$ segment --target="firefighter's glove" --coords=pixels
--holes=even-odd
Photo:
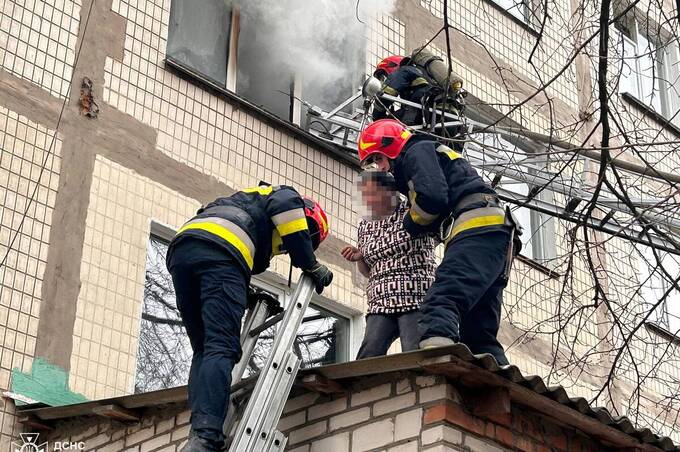
[[[304,271],[304,273],[308,274],[313,280],[315,284],[316,293],[321,294],[323,289],[331,284],[333,277],[333,273],[324,265],[317,262],[314,266]]]

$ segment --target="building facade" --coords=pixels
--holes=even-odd
[[[353,3],[310,19],[301,2],[266,2],[260,7],[217,0],[195,9],[187,0],[3,0],[0,9],[0,190],[3,196],[0,230],[0,326],[1,330],[0,388],[29,403],[48,396],[17,387],[15,381],[43,382],[43,375],[61,375],[65,385],[47,388],[48,394],[99,399],[185,384],[188,347],[180,330],[164,259],[168,238],[204,203],[263,181],[296,186],[301,193],[316,198],[328,211],[332,234],[317,254],[336,274],[332,286],[315,299],[298,341],[307,366],[352,360],[363,335],[364,279],[338,252],[343,246],[355,243],[358,217],[352,202],[352,185],[359,168],[354,154],[320,139],[301,99],[329,110],[351,94],[379,59],[388,54],[405,54],[431,40],[430,48],[445,54],[446,43],[442,28],[443,0],[400,0],[360,10],[355,18]],[[597,236],[594,257],[570,240],[574,224],[524,209],[518,212],[527,232],[524,257],[517,261],[507,295],[500,336],[511,361],[528,374],[541,375],[566,387],[572,394],[592,398],[606,386],[610,409],[641,415],[638,421],[679,439],[672,401],[679,382],[677,324],[677,292],[664,302],[666,317],[650,319],[651,327],[633,331],[631,356],[654,356],[660,364],[651,369],[620,368],[610,385],[605,370],[616,364],[615,344],[621,341],[605,303],[581,321],[570,315],[596,298],[594,274],[610,301],[642,316],[652,300],[646,294],[667,288],[668,275],[653,286],[657,272],[646,273],[637,266],[647,252],[621,238]],[[448,5],[454,71],[462,77],[471,96],[470,109],[488,109],[533,132],[597,143],[580,125],[592,122],[595,83],[591,51],[572,57],[596,21],[589,8],[574,1],[560,0],[543,27],[541,5],[490,0],[465,0]],[[626,87],[616,99],[622,113],[620,126],[640,139],[672,143],[678,133],[672,121],[678,109],[671,83],[648,84],[644,64],[635,58],[635,71],[620,70]],[[656,20],[673,7],[644,4],[610,28],[622,36],[611,49],[645,54],[653,25],[635,22],[638,15]],[[254,284],[285,301],[290,292],[288,258],[276,257],[270,270],[254,279]],[[23,430],[10,399],[3,403],[1,447],[6,447]],[[661,171],[676,172],[680,158],[669,143],[648,154]],[[569,178],[589,185],[597,169],[576,164],[564,169]],[[665,59],[654,62],[672,79],[678,49],[663,50]],[[672,188],[651,184],[641,192],[672,193]],[[546,190],[545,196],[566,204],[565,196]],[[619,156],[632,161],[640,157],[631,152]],[[535,88],[555,79],[537,96]],[[305,64],[284,65],[294,57]],[[321,57],[310,52],[323,46]],[[614,140],[628,142],[622,132]]]

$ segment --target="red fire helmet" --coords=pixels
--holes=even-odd
[[[399,154],[411,136],[413,134],[401,123],[393,119],[381,119],[370,124],[361,132],[358,147],[359,158],[362,163],[370,156],[376,154],[380,154],[390,159],[395,159]]]
[[[379,77],[382,75],[386,76],[392,74],[400,65],[404,57],[395,55],[393,56],[389,56],[380,61],[376,68],[374,72],[374,76]]]
[[[320,244],[329,236],[329,227],[326,213],[322,208],[318,202],[308,197],[303,197],[305,208],[304,208],[310,235],[312,239],[313,248],[317,249]]]

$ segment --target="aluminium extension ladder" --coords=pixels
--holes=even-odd
[[[296,336],[313,293],[314,287],[313,280],[308,276],[303,274],[300,279],[285,312],[273,297],[264,294],[256,295],[256,301],[249,308],[241,335],[242,357],[232,371],[232,393],[230,398],[228,415],[224,425],[225,436],[229,437],[233,432],[229,452],[282,452],[286,446],[287,438],[276,428],[301,363],[301,358],[294,353],[293,347]],[[260,371],[252,391],[238,387],[243,384],[242,378],[253,353],[259,334],[274,324],[279,324],[267,361]],[[246,399],[240,392],[250,394],[246,402],[239,403],[238,399]],[[239,419],[237,412],[245,404]]]

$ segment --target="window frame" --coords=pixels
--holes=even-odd
[[[283,115],[276,114],[271,106],[251,99],[239,90],[239,66],[238,62],[239,44],[242,28],[241,12],[239,6],[232,4],[231,9],[227,48],[226,77],[225,84],[222,84],[188,64],[179,60],[168,54],[166,44],[164,64],[191,80],[196,80],[203,84],[250,104],[282,121],[300,129],[308,130],[307,115],[303,107],[308,107],[302,100],[305,91],[304,82],[304,71],[298,69],[290,75],[290,83],[285,87],[281,87],[288,99],[287,113]],[[357,83],[346,97],[354,94],[363,81],[363,73],[351,82]],[[173,22],[168,25],[168,37],[172,32]]]
[[[345,337],[342,345],[343,349],[336,349],[336,363],[341,363],[351,361],[358,348],[363,331],[357,331],[357,326],[360,326],[362,315],[353,309],[314,293],[309,303],[309,307],[329,317],[340,319],[346,326],[341,334]],[[288,287],[279,275],[267,271],[261,274],[252,276],[250,284],[258,288],[278,296],[281,304],[284,308],[289,305],[293,292],[293,288]],[[172,227],[156,221],[151,220],[147,244],[154,239],[168,244],[176,234],[176,230]],[[132,391],[134,392],[137,382],[137,367],[140,357],[138,342]],[[142,314],[144,313],[144,298],[142,296],[139,319],[139,327],[140,335],[143,322]],[[149,256],[147,251],[145,259]],[[356,340],[359,335],[359,341]]]
[[[542,270],[546,269],[551,275],[555,274],[550,268],[550,262],[554,262],[557,255],[557,245],[555,241],[555,220],[552,216],[524,207],[515,206],[512,210],[515,214],[520,208],[522,213],[519,223],[524,229],[523,234],[520,238],[524,240],[532,231],[536,231],[537,241],[532,237],[529,243],[531,247],[531,255],[526,255],[526,243],[520,255],[524,261],[530,261],[535,263],[534,267]],[[515,152],[522,152],[528,159],[533,153],[510,142],[495,134],[483,134],[492,136],[501,146]],[[527,183],[510,179],[510,183],[504,186],[524,186],[525,190],[509,189],[516,193],[525,196],[529,194],[533,187]],[[539,199],[550,202],[554,194],[549,190],[544,190],[537,195]],[[528,224],[520,222],[524,217],[528,218]],[[503,187],[502,178],[497,186]],[[488,176],[487,171],[482,171],[483,175]],[[485,143],[484,138],[480,142]],[[539,171],[538,167],[533,171]],[[468,152],[467,147],[464,153]]]
[[[648,111],[677,130],[680,125],[680,94],[676,92],[674,96],[672,92],[675,87],[670,66],[675,65],[680,66],[680,49],[677,44],[666,42],[663,36],[652,36],[641,27],[640,19],[633,14],[629,14],[614,24],[615,36],[619,36],[615,45],[621,44],[622,57],[621,64],[622,68],[618,84],[618,93],[623,99],[632,100],[638,106]],[[653,80],[651,96],[643,92],[645,84],[643,72],[640,67],[641,57],[653,54],[653,64],[651,68]],[[626,61],[631,57],[627,55],[626,48],[633,48],[634,62]],[[627,64],[630,68],[631,74],[624,76],[622,67]],[[635,79],[634,93],[628,89],[631,84],[630,79]],[[641,50],[641,38],[649,43]],[[676,81],[680,80],[680,70],[676,69]],[[646,97],[651,97],[651,101],[647,101]],[[674,64],[671,59],[675,60]]]
[[[513,0],[509,0],[514,3],[510,8],[503,4],[504,0],[491,0],[511,15],[529,26],[531,24],[530,15],[531,10],[530,9],[529,0],[522,0],[518,3]],[[517,14],[510,11],[514,9],[520,12]],[[520,4],[522,12],[520,11]]]
[[[171,61],[176,67],[190,68],[192,73],[200,74],[202,78],[218,86],[225,86],[227,85],[229,61],[232,57],[232,47],[230,42],[225,43],[227,60],[223,64],[216,63],[214,67],[224,71],[224,85],[222,84],[220,79],[215,78],[214,74],[207,74],[193,64],[190,56],[184,61],[176,57],[181,57],[184,49],[195,49],[195,43],[187,42],[187,40],[180,41],[183,46],[178,45],[179,41],[175,41],[176,33],[176,26],[179,22],[172,21],[176,13],[180,19],[184,19],[183,13],[188,5],[181,2],[172,2],[169,13],[168,30],[165,51],[166,61]],[[225,25],[229,27],[227,34],[227,39],[231,40],[232,32],[233,29],[232,24],[235,16],[233,7],[229,10],[229,5],[223,4],[224,16],[228,16],[230,22]],[[187,31],[184,27],[180,27],[182,31],[178,32],[180,36],[186,36]],[[172,45],[177,46],[171,53],[170,49]],[[190,16],[186,22],[192,22]],[[216,41],[224,43],[220,39]],[[189,55],[194,52],[188,51]],[[215,28],[223,28],[219,26]]]
[[[337,358],[335,364],[347,362],[351,360],[351,345],[352,333],[351,329],[352,319],[348,316],[336,311],[339,311],[321,300],[318,295],[314,293],[308,307],[327,316],[342,320],[347,326],[346,330],[343,333],[346,338],[345,349],[338,352],[336,349],[336,354],[342,357],[339,361]],[[276,295],[279,299],[281,306],[287,309],[290,304],[293,293],[293,288],[291,288],[272,277],[271,272],[265,272],[258,275],[253,275],[250,282],[252,286]],[[305,368],[302,361],[300,369]],[[301,324],[300,328],[304,327]]]
[[[655,268],[650,268],[651,262],[656,260],[650,247],[641,245],[635,246],[638,265],[635,270],[640,283],[639,295],[645,304],[650,297],[652,305],[658,303],[660,299],[659,295],[664,293],[671,288],[671,283]],[[646,321],[647,328],[654,333],[675,343],[680,342],[680,292],[676,289],[669,294],[661,305],[656,308],[657,312],[652,315],[653,319]],[[657,251],[662,261],[667,258],[673,259],[675,269],[663,267],[673,276],[673,271],[680,273],[680,259],[661,251]],[[670,313],[670,306],[674,306],[678,312]],[[669,317],[674,316],[674,321]],[[651,281],[652,286],[648,286]]]
[[[487,0],[487,2],[504,14],[506,16],[538,38],[539,34],[537,29],[536,9],[537,6],[541,6],[534,4],[535,0],[522,0],[522,3],[524,11],[523,17],[518,16],[509,10],[513,8],[507,8],[502,4],[502,0]],[[517,6],[516,2],[513,6]]]
[[[224,63],[226,67],[226,80],[224,86],[213,79],[208,75],[203,74],[196,69],[187,64],[176,59],[169,55],[166,47],[164,63],[193,79],[197,79],[202,83],[212,86],[220,90],[225,90],[240,98],[248,101],[248,98],[243,96],[237,92],[238,70],[238,58],[239,36],[241,28],[240,11],[238,6],[232,5],[230,23],[230,29],[228,35],[228,46],[227,61]],[[292,81],[289,96],[290,100],[289,109],[289,114],[287,118],[282,118],[270,111],[270,113],[283,120],[299,126],[301,125],[302,108],[302,104],[299,100],[301,88],[301,81],[299,76],[295,74]],[[168,36],[171,32],[171,23],[168,26]],[[269,112],[266,106],[259,106]]]

